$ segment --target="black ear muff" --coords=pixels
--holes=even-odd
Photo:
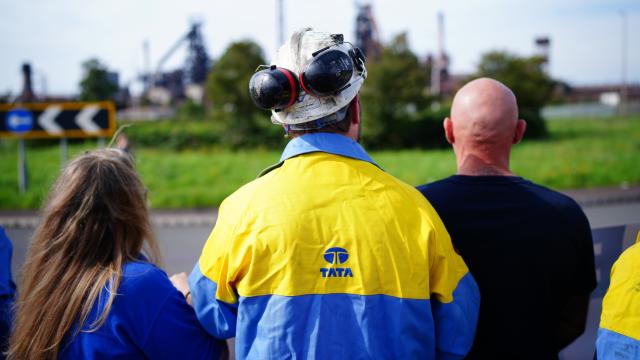
[[[272,66],[269,68],[255,73],[252,77],[249,84],[250,95],[254,103],[259,107],[263,109],[272,110],[284,109],[294,104],[299,93],[299,87],[298,80],[295,74],[288,69]]]
[[[338,93],[347,86],[352,76],[354,70],[353,63],[349,55],[342,51],[333,49],[325,51],[312,58],[310,63],[305,67],[305,71],[300,74],[300,82],[303,89],[308,93],[314,96],[319,97],[334,95]]]

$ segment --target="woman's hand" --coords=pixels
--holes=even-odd
[[[188,282],[188,277],[185,272],[181,272],[170,277],[170,280],[175,287],[179,291],[184,295],[186,300],[189,305],[193,306],[191,299],[191,293]]]

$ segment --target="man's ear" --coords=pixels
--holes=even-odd
[[[354,124],[359,124],[360,122],[360,108],[359,95],[355,95],[357,96],[352,100],[351,122]]]
[[[453,144],[455,142],[455,138],[453,132],[453,124],[452,120],[448,117],[444,119],[443,125],[446,139],[449,144]]]
[[[518,144],[522,139],[525,133],[527,124],[525,120],[523,119],[519,119],[516,126],[512,143],[514,144]]]

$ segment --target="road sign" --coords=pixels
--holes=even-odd
[[[33,116],[31,112],[25,109],[19,108],[15,108],[6,113],[6,126],[8,130],[16,134],[23,134],[27,132],[32,130],[33,126]]]
[[[0,104],[0,137],[25,139],[34,138],[76,138],[109,137],[114,133],[116,125],[115,118],[115,108],[112,102],[67,102],[65,103],[28,103],[12,105],[8,104]]]

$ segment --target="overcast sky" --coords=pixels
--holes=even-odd
[[[77,92],[81,75],[81,63],[88,58],[97,57],[111,69],[120,73],[122,84],[131,81],[143,70],[143,41],[149,40],[153,66],[176,40],[188,30],[191,18],[204,21],[203,31],[210,56],[218,57],[232,41],[249,38],[259,42],[269,60],[277,45],[276,15],[276,0],[237,0],[227,1],[179,0],[112,0],[108,1],[86,0],[4,0],[0,17],[0,93],[19,92],[21,86],[20,65],[27,60],[33,65],[36,94],[46,87],[49,94],[72,94]],[[622,29],[626,13],[628,53],[627,81],[640,82],[640,0],[448,0],[430,1],[408,0],[371,0],[382,38],[385,42],[400,32],[408,31],[411,48],[421,57],[436,50],[436,17],[439,10],[445,14],[445,44],[452,61],[450,70],[454,73],[468,73],[473,71],[483,53],[492,50],[505,50],[522,55],[534,54],[534,37],[543,35],[551,37],[550,73],[555,77],[576,84],[620,83],[622,76]],[[303,1],[284,0],[286,34],[306,25],[320,30],[344,33],[347,40],[354,39],[355,1],[343,0]],[[167,70],[184,64],[184,52],[178,52],[166,65]]]

